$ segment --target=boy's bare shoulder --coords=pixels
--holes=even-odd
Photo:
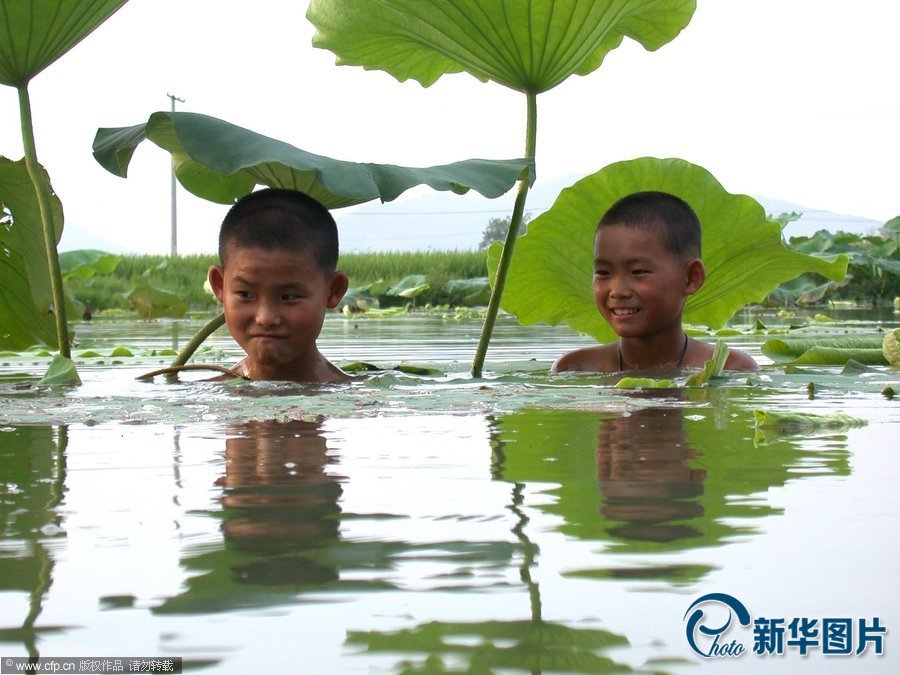
[[[551,367],[551,372],[566,372],[570,371],[593,372],[606,372],[618,370],[616,343],[606,344],[583,348],[569,352],[560,357]]]
[[[706,361],[712,358],[714,353],[714,345],[691,338],[691,347],[684,362],[684,366],[690,368],[702,368]],[[759,366],[753,358],[745,352],[734,348],[729,348],[724,370],[729,371],[754,371],[759,370]]]

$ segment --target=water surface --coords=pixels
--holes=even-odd
[[[546,368],[560,353],[590,341],[558,327],[521,328],[503,320],[483,380],[467,376],[479,322],[404,318],[384,322],[328,320],[321,347],[338,364],[363,359],[388,368],[403,361],[439,366],[443,374],[418,377],[390,370],[347,384],[312,387],[266,383],[141,383],[132,378],[167,358],[85,358],[82,387],[47,389],[2,383],[0,428],[0,655],[82,656],[168,655],[211,673],[291,669],[309,672],[693,672],[708,667],[687,646],[683,617],[691,602],[709,592],[730,593],[747,604],[755,616],[879,617],[888,630],[886,655],[744,657],[718,666],[734,672],[897,672],[891,634],[900,623],[900,599],[895,580],[898,558],[898,407],[879,392],[897,373],[884,368],[843,376],[827,368],[790,373],[769,364],[757,375],[726,378],[707,388],[640,394],[612,390],[610,379],[584,375],[550,376]],[[752,426],[753,409],[850,413],[868,424],[853,428],[761,432]],[[193,333],[193,325],[166,323],[132,325],[127,343],[136,350],[176,348]],[[123,325],[98,323],[79,327],[79,339],[97,351],[122,345]],[[211,359],[227,364],[239,356],[232,342],[217,335]],[[44,362],[11,361],[4,372],[39,372]],[[757,357],[761,336],[732,339]]]

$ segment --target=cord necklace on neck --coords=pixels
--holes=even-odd
[[[689,342],[686,332],[684,335],[684,342],[682,350],[678,360],[675,366],[675,370],[681,367],[687,351]],[[618,372],[623,372],[624,370],[623,358],[621,348],[621,340],[617,345],[618,367]]]

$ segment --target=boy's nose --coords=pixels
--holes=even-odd
[[[256,316],[256,323],[262,326],[272,326],[280,324],[280,314],[274,306],[270,303],[260,302],[257,307]]]
[[[628,297],[631,293],[630,285],[626,279],[615,277],[611,280],[610,287],[610,295],[613,297]]]

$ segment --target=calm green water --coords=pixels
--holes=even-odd
[[[712,387],[644,395],[613,390],[609,378],[547,375],[551,360],[587,340],[566,330],[501,321],[484,380],[472,380],[467,373],[480,322],[416,318],[352,322],[329,316],[320,346],[338,364],[361,359],[388,367],[404,362],[437,365],[445,374],[417,377],[390,371],[342,385],[143,383],[132,379],[168,358],[84,358],[81,387],[51,390],[13,384],[13,373],[38,374],[46,362],[13,358],[0,372],[0,656],[175,656],[208,672],[679,672],[898,672],[894,635],[900,625],[898,447],[900,403],[880,395],[885,382],[899,383],[897,373],[882,367],[848,376],[831,367],[787,373],[758,354],[763,335],[728,338],[766,363],[761,373],[717,381]],[[728,593],[745,603],[754,617],[878,617],[887,630],[884,655],[801,656],[791,647],[781,657],[749,654],[711,664],[694,654],[687,643],[684,616],[692,602],[706,593]],[[196,328],[189,323],[107,323],[78,326],[82,348],[176,349]],[[868,422],[862,427],[763,433],[753,427],[753,410],[847,413]],[[230,338],[216,335],[210,360],[232,363],[239,355]],[[751,628],[729,633],[751,649]]]

